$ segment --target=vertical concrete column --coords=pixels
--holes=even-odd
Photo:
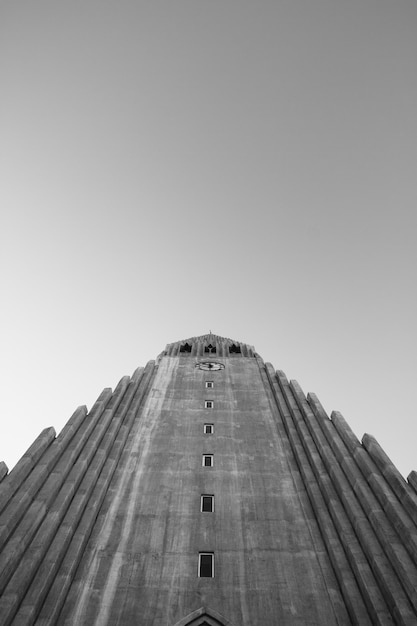
[[[16,467],[17,473],[7,477],[13,485],[13,489],[19,482],[19,488],[14,490],[13,497],[8,506],[4,508],[0,516],[0,548],[3,547],[21,518],[33,502],[36,495],[54,466],[58,461],[63,452],[68,445],[87,414],[87,407],[79,407],[56,439],[54,429],[45,429],[31,447],[36,451],[35,455],[29,454],[28,459],[38,458],[36,462],[30,464],[31,470],[27,473],[29,461],[22,458],[22,466],[18,468],[20,461]],[[2,571],[8,571],[7,564],[7,549],[0,557],[0,594],[2,587]],[[24,550],[25,543],[18,541],[18,552],[14,555],[17,559],[19,554]],[[26,480],[22,480],[22,474],[27,474]],[[33,529],[29,523],[29,534]],[[8,489],[8,480],[4,487]],[[42,449],[42,454],[36,454]]]
[[[9,501],[39,460],[45,451],[54,440],[56,434],[54,429],[51,427],[43,430],[24,454],[0,486],[0,511],[2,511]]]
[[[417,494],[417,472],[413,470],[409,475],[408,474],[407,480],[409,484],[414,490]]]
[[[24,533],[16,531],[6,546],[3,553],[7,566],[4,577],[0,577],[3,587],[2,597],[0,601],[0,616],[2,623],[8,624],[34,576],[79,484],[98,443],[104,435],[113,414],[113,409],[104,409],[111,396],[111,389],[107,391],[95,405],[90,420],[86,419],[68,444],[33,501],[26,514],[25,521],[31,520],[31,528]],[[123,395],[127,385],[126,379],[118,385],[117,397]],[[8,573],[13,563],[13,575],[5,588],[4,585]],[[90,437],[92,440],[88,446]]]
[[[296,381],[291,381],[290,385],[283,389],[289,406],[319,486],[325,500],[339,536],[340,541],[344,548],[368,609],[374,620],[380,623],[387,623],[391,621],[389,609],[380,590],[363,551],[363,546],[367,540],[371,540],[373,547],[380,551],[380,547],[362,510],[357,506],[350,490],[346,493],[344,503],[353,507],[352,516],[353,525],[339,497],[339,486],[336,478],[342,479],[332,452],[312,412],[300,387]],[[339,578],[343,576],[343,571],[339,573]],[[348,486],[346,482],[342,482],[344,487]]]
[[[352,571],[321,492],[319,488],[295,425],[292,418],[290,410],[286,402],[282,389],[288,382],[283,372],[275,372],[268,362],[265,367],[274,397],[294,454],[318,524],[322,532],[322,537],[326,547],[349,614],[354,624],[371,624],[372,622],[365,604],[362,599],[360,588]]]
[[[413,522],[414,529],[417,531],[417,496],[412,490],[388,456],[378,443],[375,438],[370,435],[365,435],[362,441],[363,445],[366,449],[395,495],[397,499],[396,500],[400,506],[399,509],[404,508],[407,512]]]
[[[39,611],[42,603],[48,591],[54,580],[74,531],[85,508],[94,486],[97,482],[101,470],[124,422],[128,409],[138,385],[139,380],[130,381],[128,376],[120,382],[124,384],[116,395],[115,391],[103,416],[103,419],[108,411],[111,421],[106,420],[109,427],[104,426],[105,432],[103,437],[97,437],[96,432],[92,435],[86,445],[92,458],[91,465],[86,458],[88,469],[82,473],[83,482],[80,490],[74,489],[75,497],[60,523],[56,534],[43,558],[42,562],[16,614],[15,619],[24,623],[32,623]],[[75,473],[66,480],[65,487],[69,487],[71,482],[75,482],[78,488],[78,481]],[[53,514],[55,508],[60,512],[64,507],[58,502],[59,497],[51,510]]]
[[[362,574],[369,567],[368,562],[372,564],[376,579],[382,581],[381,587],[384,598],[389,600],[391,612],[402,598],[405,607],[409,602],[395,574],[394,568],[401,578],[405,573],[404,565],[407,561],[408,556],[404,548],[394,543],[388,559],[384,554],[379,533],[376,533],[364,510],[357,499],[356,494],[344,474],[324,434],[324,429],[330,424],[327,415],[324,420],[323,415],[313,401],[310,406],[297,383],[293,382],[292,388],[315,441],[319,449],[324,462],[355,531],[361,547],[361,555],[356,555],[351,564],[355,571],[359,581],[362,577],[364,593],[376,595],[381,599],[381,593],[377,587],[375,577],[364,579]],[[341,527],[340,538],[348,554],[350,554],[350,540],[345,530]],[[392,531],[386,519],[386,528]],[[366,482],[362,477],[362,481],[366,487]],[[316,413],[312,410],[315,405]]]
[[[323,431],[323,423],[319,415],[315,414],[297,382],[292,380],[291,385],[292,390],[322,459],[331,480],[334,486],[345,515],[339,513],[338,519],[345,517],[346,521],[341,524],[334,520],[341,541],[349,557],[351,565],[355,573],[357,580],[361,582],[364,597],[374,598],[373,611],[374,616],[380,619],[383,614],[389,612],[386,603],[379,589],[365,553],[377,554],[381,551],[381,547],[364,512],[343,472]],[[353,532],[355,539],[350,538]]]
[[[7,476],[8,472],[8,468],[4,461],[1,461],[0,464],[0,482]]]
[[[353,457],[352,450],[363,447],[343,419],[340,413],[334,412],[333,417],[339,425],[339,432],[336,428],[334,422],[330,421],[315,394],[309,394],[308,401],[321,424],[324,432],[334,452],[337,459],[369,520],[374,531],[381,543],[405,589],[408,590],[409,597],[414,605],[414,576],[410,582],[409,571],[411,563],[410,556],[407,552],[404,544],[399,543],[396,528],[391,525],[389,520],[382,509],[375,495]],[[339,434],[343,433],[345,441],[349,443],[349,449]],[[370,562],[374,563],[374,559],[369,556]],[[362,448],[362,453],[366,454]],[[389,580],[387,584],[391,585]]]
[[[372,460],[339,412],[335,411],[332,414],[332,422],[350,454],[348,459],[353,459],[354,464],[346,462],[346,457],[343,461],[343,468],[349,480],[354,486],[355,492],[379,540],[383,550],[383,554],[370,557],[371,566],[375,568],[378,561],[384,554],[389,555],[390,568],[381,571],[379,583],[386,592],[393,615],[401,623],[413,623],[416,619],[416,602],[415,591],[410,583],[409,575],[410,571],[409,567],[410,559],[408,554],[369,485],[371,474],[378,476],[379,472]],[[406,590],[406,597],[401,593],[395,594],[392,590],[399,585],[397,575],[401,581],[401,589]],[[391,572],[394,567],[395,573]]]
[[[381,506],[390,521],[397,532],[401,541],[407,549],[416,566],[417,562],[417,528],[413,520],[417,515],[417,511],[413,516],[413,507],[414,503],[409,492],[410,489],[401,476],[397,471],[395,467],[387,467],[386,459],[388,458],[375,439],[369,435],[364,435],[362,442],[364,447],[375,462],[383,476],[378,476],[374,473],[369,474],[369,483]],[[386,473],[389,473],[395,486],[401,485],[401,489],[407,487],[407,492],[402,494],[401,501],[384,478]],[[417,577],[414,588],[417,589]],[[383,470],[387,470],[384,474]],[[397,494],[400,489],[397,489]]]
[[[79,563],[84,552],[98,514],[126,444],[128,437],[141,405],[146,398],[156,370],[153,362],[149,362],[144,370],[137,371],[132,379],[136,384],[131,400],[126,399],[125,414],[121,417],[122,423],[115,439],[109,447],[99,451],[99,455],[95,456],[91,467],[85,475],[75,498],[68,512],[68,521],[64,521],[62,533],[66,534],[67,528],[71,528],[71,533],[69,545],[64,555],[58,571],[53,580],[36,620],[37,626],[50,626],[61,623],[60,614]],[[74,585],[74,594],[77,598],[81,592],[83,584],[82,579]],[[54,544],[52,544],[50,553],[52,561],[54,557]],[[35,603],[36,592],[35,588],[32,597]],[[56,542],[59,546],[60,540],[57,536]]]

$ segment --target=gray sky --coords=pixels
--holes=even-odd
[[[417,468],[415,391],[417,339],[416,253],[417,199],[417,2],[376,0],[172,1],[110,0],[74,2],[5,0],[0,9],[0,158],[2,334],[1,341],[2,402],[0,456],[11,468],[43,428],[52,425],[59,431],[79,404],[90,407],[101,391],[159,354],[169,342],[212,332],[254,345],[263,358],[318,395],[328,412],[339,409],[360,438],[365,431],[374,435],[404,475]]]

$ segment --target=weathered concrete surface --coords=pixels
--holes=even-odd
[[[371,437],[360,443],[337,412],[329,419],[313,393],[306,398],[295,381],[289,383],[284,374],[263,363],[250,346],[229,340],[210,335],[169,345],[159,360],[122,379],[113,393],[105,389],[88,415],[81,407],[56,439],[52,431],[44,431],[15,469],[1,481],[4,509],[0,516],[0,537],[5,542],[0,557],[0,623],[4,625],[111,625],[170,626],[202,623],[227,626],[371,624],[417,624],[414,472],[406,484]],[[215,560],[215,578],[198,578],[198,553],[213,552]],[[200,512],[201,494],[215,495],[214,513]],[[195,366],[199,361],[222,363],[225,369],[204,371]],[[202,467],[202,454],[213,454],[214,467]],[[214,435],[204,434],[204,423],[214,423]],[[216,353],[205,353],[206,344],[216,345]],[[214,409],[204,409],[206,399],[214,401]],[[205,381],[214,381],[214,389],[206,389]]]
[[[140,613],[142,624],[172,624],[203,604],[217,611],[235,624],[285,623],[290,624],[351,624],[307,497],[301,484],[288,441],[279,434],[256,359],[236,359],[221,372],[210,372],[209,378],[214,380],[214,389],[205,390],[208,373],[195,368],[195,359],[183,357],[163,357],[140,417],[135,423],[60,617],[60,623],[131,623]],[[215,554],[215,579],[197,578],[198,553],[207,551]],[[204,493],[215,494],[215,513],[200,513],[200,496]],[[201,459],[203,453],[214,454],[214,468],[202,468]],[[215,435],[203,435],[203,424],[208,421],[215,423]],[[203,408],[208,392],[216,404],[213,410]]]

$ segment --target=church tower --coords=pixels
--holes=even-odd
[[[0,621],[1,625],[74,626],[306,626],[417,624],[417,472],[404,479],[372,436],[366,434],[360,443],[338,411],[328,417],[315,394],[304,395],[299,385],[261,359],[252,346],[211,334],[170,344],[159,357],[120,381],[115,390],[105,389],[89,412],[80,406],[57,437],[52,427],[44,430],[9,474],[0,463]]]

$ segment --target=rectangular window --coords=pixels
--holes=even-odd
[[[202,465],[205,467],[212,467],[214,459],[212,454],[204,454],[202,458]]]
[[[207,389],[208,388],[214,388],[214,382],[212,381],[206,381],[205,385]]]
[[[201,512],[214,512],[214,495],[202,495],[201,498]]]
[[[212,424],[204,424],[204,434],[213,434],[214,432],[214,425]]]
[[[199,556],[199,568],[198,566],[199,577],[214,577],[214,553],[200,553]]]
[[[213,409],[214,408],[214,404],[213,401],[207,401],[209,400],[205,401],[205,408],[209,409]]]

